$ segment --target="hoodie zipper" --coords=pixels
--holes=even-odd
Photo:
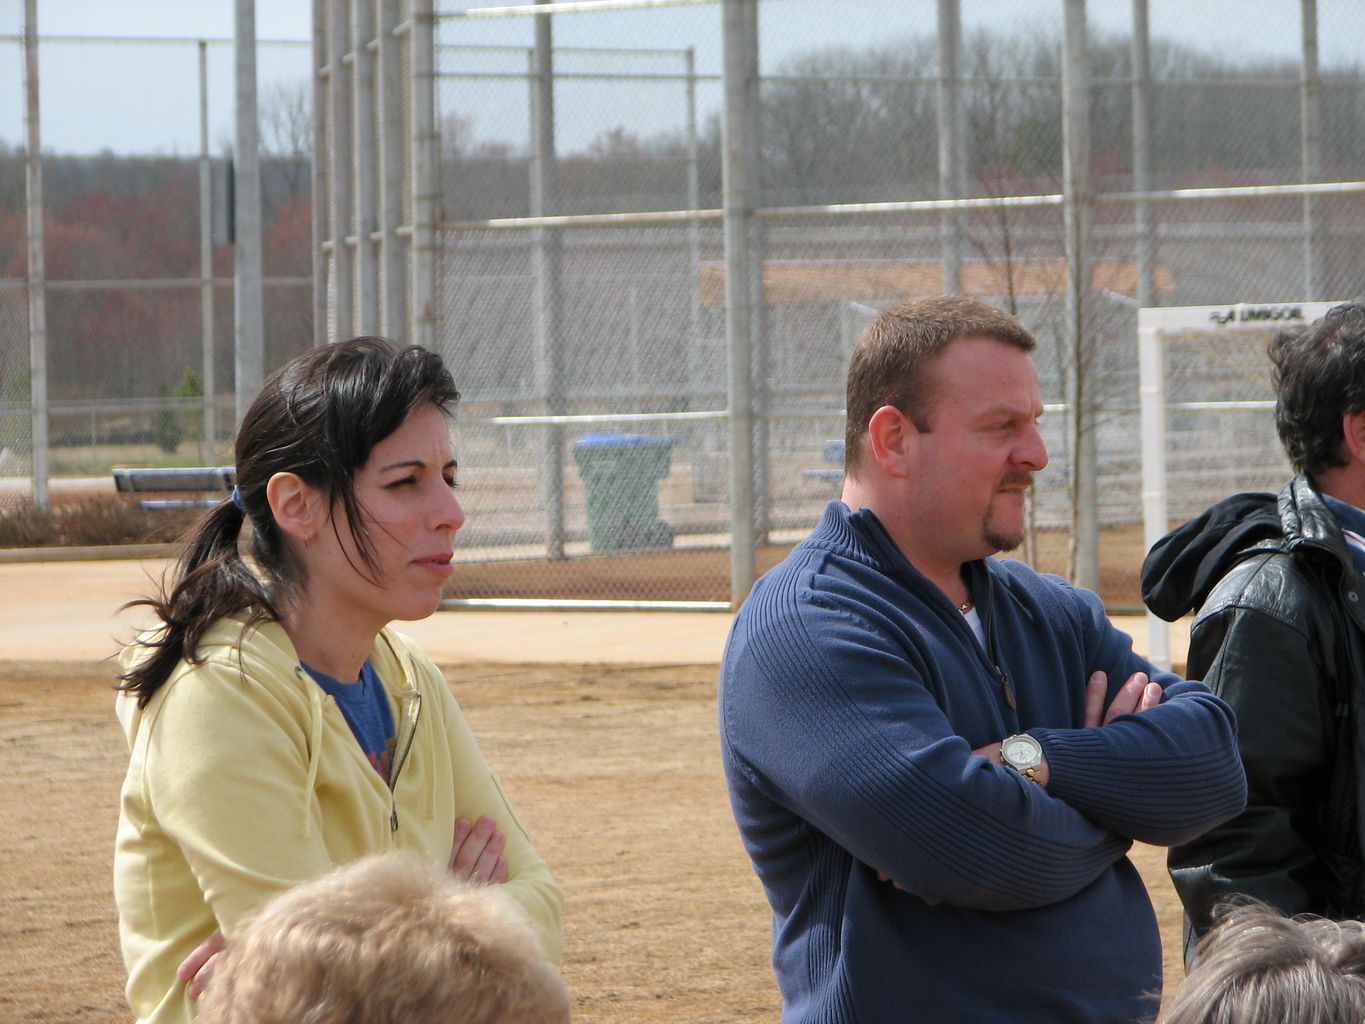
[[[993,596],[988,582],[988,598],[987,607],[983,610],[978,604],[978,610],[982,615],[987,641],[986,645],[988,657],[999,679],[1005,701],[1011,710],[1017,711],[1017,702],[1013,686],[1008,673],[1001,667],[997,652],[997,647],[993,622],[993,617],[990,612],[990,603]]]
[[[416,689],[404,690],[398,694],[403,706],[404,732],[401,743],[397,743],[389,777],[389,787],[391,798],[391,816],[390,820],[391,832],[397,833],[399,824],[395,789],[400,774],[412,747],[422,706],[422,693]]]

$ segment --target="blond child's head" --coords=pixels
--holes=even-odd
[[[200,1024],[488,1024],[567,1024],[571,1016],[568,993],[519,909],[495,886],[473,886],[457,882],[413,854],[388,854],[365,858],[284,893],[269,902],[241,933],[234,937],[200,1004]]]
[[[1365,924],[1358,921],[1337,921],[1313,917],[1289,918],[1258,902],[1245,901],[1222,907],[1215,927],[1198,943],[1188,977],[1169,1002],[1160,1019],[1161,1024],[1358,1024],[1365,1020]]]

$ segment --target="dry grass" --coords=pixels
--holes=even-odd
[[[133,500],[85,497],[39,509],[28,500],[0,510],[0,548],[73,547],[172,542],[177,539],[197,516],[198,510],[145,510]]]
[[[445,589],[447,598],[505,598],[728,601],[730,596],[730,554],[727,548],[630,551],[592,555],[556,561],[540,558],[511,561],[462,562]],[[1110,610],[1141,608],[1138,573],[1146,549],[1140,523],[1109,528],[1102,532],[1100,595]],[[1066,538],[1059,530],[1039,534],[1037,568],[1045,572],[1066,575]],[[757,550],[757,568],[761,574],[788,554],[791,545],[766,545]]]

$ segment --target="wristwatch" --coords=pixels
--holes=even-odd
[[[1012,768],[1031,781],[1036,783],[1040,782],[1039,769],[1043,762],[1043,751],[1037,740],[1026,734],[1014,734],[1002,740],[1001,753],[1002,761],[1007,766]]]

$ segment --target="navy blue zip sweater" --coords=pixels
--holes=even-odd
[[[734,814],[773,911],[773,960],[784,1001],[783,1024],[910,1022],[1127,1023],[1154,1017],[1161,984],[1161,942],[1150,900],[1126,853],[1134,839],[1164,845],[1187,840],[1240,811],[1246,797],[1231,711],[1201,684],[1159,672],[1132,651],[1129,637],[1111,626],[1097,597],[1012,561],[989,559],[965,568],[988,637],[984,648],[954,605],[904,558],[873,515],[833,502],[813,535],[760,580],[736,617],[724,658],[719,694],[722,750]],[[1107,673],[1112,694],[1134,671],[1148,672],[1166,691],[1159,707],[1084,729],[1085,682],[1096,669]],[[1043,744],[1051,774],[1045,789],[971,751],[1023,730]]]

